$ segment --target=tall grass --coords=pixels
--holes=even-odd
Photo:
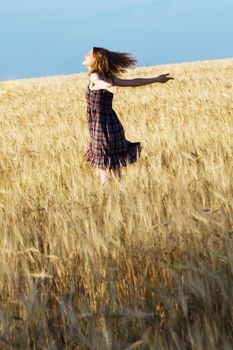
[[[1,230],[0,253],[0,349],[143,349],[233,349],[233,168],[233,92],[232,87],[233,59],[195,62],[133,69],[125,77],[151,76],[169,72],[176,79],[165,84],[158,84],[137,88],[121,88],[115,96],[114,107],[125,129],[127,140],[141,142],[143,148],[140,160],[123,171],[123,177],[120,182],[114,180],[101,191],[98,177],[83,157],[90,143],[85,111],[85,92],[88,77],[83,74],[1,82],[0,107],[1,144],[0,165],[0,226]]]

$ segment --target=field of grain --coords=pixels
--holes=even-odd
[[[71,75],[0,82],[0,231],[0,349],[83,349],[102,350],[129,349],[191,350],[233,349],[233,109],[233,59],[184,63],[161,66],[138,68],[128,71],[125,77],[149,77],[168,72],[176,79],[165,84],[156,84],[135,88],[120,88],[114,99],[114,107],[124,127],[127,139],[133,142],[140,141],[143,149],[139,161],[123,170],[123,176],[120,182],[114,179],[101,190],[98,176],[83,158],[89,143],[89,134],[86,117],[85,92],[89,77],[83,73]]]

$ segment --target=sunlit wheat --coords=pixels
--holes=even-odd
[[[114,107],[124,127],[127,139],[133,142],[140,141],[143,148],[139,161],[123,170],[123,177],[120,182],[112,181],[101,191],[99,178],[83,157],[90,143],[86,116],[85,93],[89,77],[83,73],[66,76],[0,82],[0,225],[1,231],[0,254],[0,348],[42,349],[231,349],[233,342],[233,151],[233,58],[215,61],[195,62],[133,69],[124,77],[149,77],[168,72],[176,79],[165,84],[157,84],[136,88],[121,88],[114,98]]]

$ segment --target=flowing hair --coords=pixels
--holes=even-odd
[[[96,72],[100,72],[104,74],[106,76],[115,76],[126,71],[128,69],[126,68],[134,67],[136,66],[137,60],[128,53],[110,51],[104,48],[94,47],[93,48],[93,54],[94,62],[90,68],[89,74]]]

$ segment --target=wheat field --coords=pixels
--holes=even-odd
[[[168,72],[176,79],[165,84],[156,84],[135,88],[120,88],[114,98],[114,108],[125,129],[126,138],[132,142],[141,141],[142,151],[139,161],[123,169],[121,181],[114,179],[101,190],[98,176],[84,158],[90,141],[86,115],[85,92],[88,82],[88,74],[81,73],[72,75],[5,81],[0,82],[0,123],[1,127],[0,182],[0,349],[112,349],[164,349],[191,350],[233,349],[233,101],[233,59],[183,63],[151,67],[139,67],[125,73],[124,77],[149,77]]]

